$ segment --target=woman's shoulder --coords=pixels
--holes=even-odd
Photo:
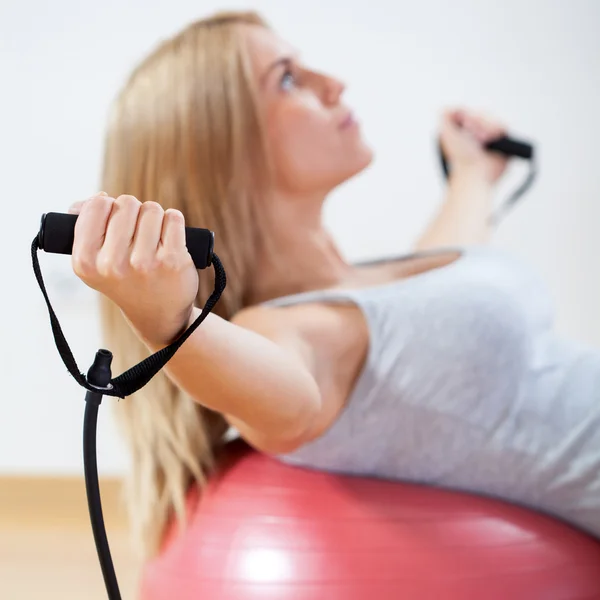
[[[322,410],[314,432],[315,436],[319,435],[333,423],[343,408],[351,390],[366,360],[369,344],[368,326],[361,310],[355,305],[316,303],[280,307],[258,305],[244,309],[236,315],[232,322],[259,334],[269,339],[298,356],[311,373],[320,391],[322,402]]]
[[[366,338],[368,333],[359,308],[350,304],[327,303],[326,301],[284,305],[259,304],[242,309],[232,319],[233,323],[271,338],[283,339],[297,337],[310,344],[328,349],[335,347],[343,348],[359,340],[355,338]]]

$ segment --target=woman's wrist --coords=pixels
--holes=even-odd
[[[470,168],[466,167],[455,169],[449,178],[447,192],[445,198],[445,204],[458,214],[465,215],[460,218],[470,221],[473,217],[487,221],[493,205],[494,185],[479,168]]]
[[[489,187],[490,191],[493,188],[494,182],[491,176],[487,171],[485,165],[474,162],[472,163],[458,164],[452,168],[449,177],[449,183],[451,186],[454,181],[459,180],[462,182],[471,182],[481,187]]]
[[[185,332],[194,321],[197,316],[196,312],[192,306],[186,315],[182,315],[178,318],[161,318],[143,319],[138,315],[130,318],[125,311],[122,311],[126,320],[143,343],[147,346],[150,351],[155,352],[169,345],[177,339]]]

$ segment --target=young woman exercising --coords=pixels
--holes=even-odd
[[[197,272],[185,247],[184,223],[216,232],[216,249],[227,270],[229,285],[215,310],[149,385],[117,408],[132,452],[132,516],[149,554],[155,551],[171,513],[183,514],[185,491],[192,482],[204,483],[214,465],[214,455],[230,425],[252,446],[293,464],[333,471],[417,481],[493,495],[548,511],[600,536],[600,353],[560,338],[553,330],[551,306],[546,289],[533,272],[513,258],[487,246],[493,186],[506,168],[506,159],[483,150],[484,143],[505,133],[500,125],[464,110],[446,112],[439,137],[452,168],[444,203],[412,252],[396,259],[356,265],[346,262],[322,223],[322,209],[329,192],[370,165],[373,156],[351,111],[343,103],[344,84],[303,64],[297,53],[253,13],[226,13],[195,23],[164,43],[135,70],[116,101],[108,128],[103,179],[105,192],[71,207],[78,216],[72,260],[76,275],[101,294],[104,329],[117,373],[174,340],[196,317],[212,288],[211,272]]]

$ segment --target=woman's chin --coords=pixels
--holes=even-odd
[[[365,160],[365,164],[363,168],[363,169],[366,168],[371,165],[375,158],[375,154],[373,149],[367,144],[365,142],[364,146]]]
[[[373,149],[365,143],[363,143],[357,152],[356,161],[356,166],[354,171],[350,177],[351,177],[360,173],[369,167],[375,158]]]
[[[374,154],[371,152],[365,152],[359,157],[357,157],[357,160],[353,162],[352,168],[348,169],[344,174],[344,176],[340,177],[336,184],[332,187],[337,187],[338,185],[342,185],[355,177],[359,175],[364,171],[370,166],[374,159]]]

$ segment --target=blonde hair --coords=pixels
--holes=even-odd
[[[258,196],[266,181],[268,165],[248,54],[238,26],[244,24],[268,27],[256,13],[221,13],[193,23],[173,38],[161,44],[132,74],[113,106],[106,140],[102,189],[112,196],[131,194],[143,201],[155,200],[165,208],[181,209],[188,225],[207,228],[216,233],[216,250],[227,270],[228,285],[214,312],[227,320],[247,304],[260,223]],[[165,527],[175,515],[181,524],[185,519],[186,493],[191,484],[203,487],[215,466],[215,454],[228,427],[221,416],[200,406],[173,384],[163,373],[159,373],[143,390],[119,402],[116,412],[131,451],[132,463],[127,488],[133,532],[144,557],[150,557],[159,550]],[[134,334],[115,305],[103,297],[100,306],[105,341],[114,354],[114,375],[122,372],[148,355],[148,351]],[[212,270],[201,271],[197,305],[203,305],[215,285]]]

